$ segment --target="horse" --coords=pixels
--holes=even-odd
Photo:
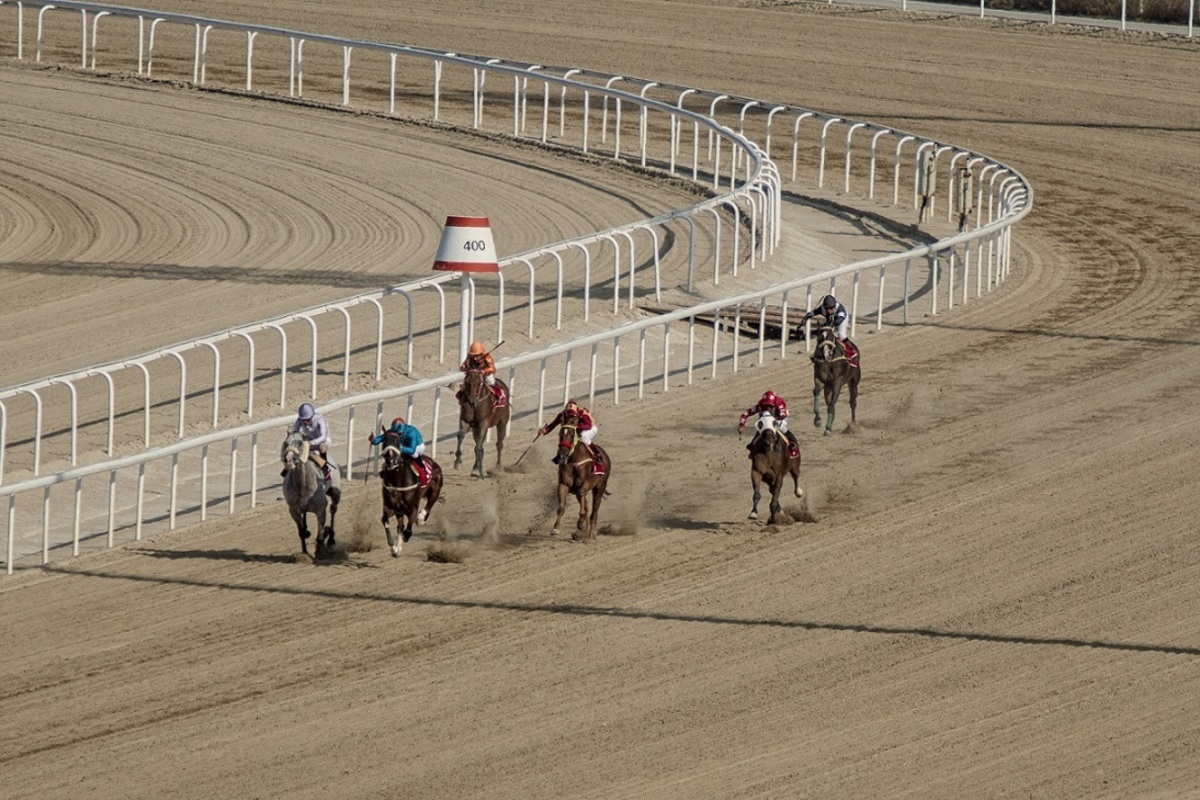
[[[748,518],[754,520],[758,519],[758,504],[761,496],[760,483],[765,482],[772,495],[769,504],[770,516],[767,524],[774,524],[781,509],[779,499],[786,476],[790,475],[794,484],[795,497],[803,497],[803,491],[799,485],[801,466],[801,455],[792,458],[790,454],[791,447],[785,434],[778,430],[774,416],[765,412],[756,423],[756,433],[750,444],[751,478],[753,489],[753,506]]]
[[[821,428],[820,397],[823,390],[827,413],[824,435],[831,437],[837,399],[843,386],[848,388],[852,423],[856,421],[856,409],[861,370],[860,366],[849,361],[844,347],[832,326],[818,327],[815,350],[811,358],[814,370],[813,405],[814,427]]]
[[[325,549],[334,544],[334,522],[340,498],[340,490],[334,486],[328,486],[324,480],[320,470],[309,458],[309,444],[300,432],[292,432],[286,437],[281,449],[281,460],[285,466],[283,493],[300,538],[303,554],[308,554],[306,540],[311,536],[307,524],[307,514],[313,514],[316,520],[318,533],[315,545],[314,557],[319,557]],[[326,525],[327,502],[329,506],[329,525]]]
[[[475,461],[471,471],[472,477],[486,478],[483,464],[485,440],[488,430],[494,428],[497,436],[497,472],[502,470],[502,453],[510,416],[510,404],[497,408],[497,400],[482,371],[477,369],[467,370],[461,390],[458,395],[460,406],[460,417],[454,466],[456,470],[462,466],[462,445],[467,429],[473,432],[475,447]],[[503,389],[506,397],[510,397],[507,386],[497,378],[496,383]]]
[[[558,469],[558,500],[557,515],[550,535],[559,534],[559,525],[566,509],[566,499],[569,494],[576,497],[580,505],[577,533],[572,536],[577,540],[581,538],[578,532],[586,530],[586,539],[595,539],[599,508],[603,497],[607,495],[607,483],[612,471],[612,462],[606,451],[598,445],[592,445],[604,467],[603,474],[595,475],[593,458],[587,446],[579,437],[577,416],[572,415],[566,418],[560,428],[557,457]],[[592,499],[590,519],[588,515],[587,496],[590,491]]]
[[[393,557],[398,557],[402,547],[401,541],[408,542],[412,535],[413,523],[420,524],[426,522],[434,504],[439,498],[443,485],[443,473],[441,467],[431,459],[426,459],[431,466],[430,482],[424,487],[420,486],[417,474],[410,459],[401,454],[399,434],[389,430],[384,435],[382,452],[383,464],[379,474],[383,482],[382,491],[383,512],[381,519],[389,546]],[[390,517],[395,517],[398,537],[394,537],[390,525]],[[423,497],[425,501],[424,511],[419,510]]]

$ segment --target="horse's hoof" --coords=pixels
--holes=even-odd
[[[403,542],[407,543],[411,538],[413,533],[411,528],[406,528],[402,533],[402,538]]]
[[[826,429],[823,435],[829,437],[827,436],[832,436],[832,431],[828,429]]]
[[[821,427],[821,420],[818,418],[814,418],[814,419],[813,423],[814,427],[819,428]]]
[[[420,525],[426,523],[428,516],[428,512],[423,511],[418,514],[417,519],[417,524]]]
[[[553,528],[550,532],[551,537],[552,536],[558,536],[560,532],[558,528]]]
[[[758,515],[756,511],[751,511],[749,515],[748,514],[748,519],[752,520],[756,520],[758,519]]]
[[[798,487],[796,487],[795,492],[795,496],[798,498],[802,498],[804,495],[803,490]]]
[[[391,553],[393,557],[398,557],[401,551],[401,547],[398,545],[393,545],[391,548]]]

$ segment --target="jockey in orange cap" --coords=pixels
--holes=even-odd
[[[557,426],[563,423],[569,418],[574,417],[577,421],[577,431],[579,438],[586,446],[593,461],[593,469],[595,474],[604,474],[604,465],[597,452],[591,445],[599,431],[590,410],[580,404],[572,398],[566,404],[563,410],[539,430],[539,436],[545,435]],[[559,464],[557,454],[551,463]]]
[[[472,370],[478,370],[483,373],[487,384],[492,390],[500,406],[508,403],[502,386],[497,384],[495,376],[496,368],[493,357],[487,350],[481,341],[473,341],[468,349],[467,356],[460,367],[460,371],[465,372]]]
[[[776,422],[776,428],[786,436],[790,447],[790,458],[798,458],[800,453],[797,441],[794,434],[788,430],[787,424],[788,412],[786,401],[769,390],[767,390],[756,405],[750,407],[741,414],[738,426],[738,433],[744,431],[748,417],[754,414],[764,415],[769,414]],[[747,450],[752,446],[748,443]]]

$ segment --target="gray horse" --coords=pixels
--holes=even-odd
[[[285,467],[283,492],[291,515],[296,524],[303,552],[308,555],[306,540],[311,536],[307,524],[307,514],[315,515],[318,529],[314,557],[319,557],[326,549],[334,544],[334,522],[340,498],[340,490],[336,484],[336,478],[329,483],[324,480],[318,467],[309,457],[309,444],[298,431],[287,435],[281,450],[281,459]],[[329,524],[326,526],[326,511],[329,504]]]

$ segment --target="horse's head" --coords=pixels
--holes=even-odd
[[[302,464],[307,460],[309,452],[309,443],[300,432],[289,432],[281,448],[281,461],[290,469],[298,464]]]
[[[572,414],[565,417],[559,431],[558,450],[560,461],[571,453],[574,449],[579,440],[578,429],[578,414]]]
[[[389,471],[397,469],[401,466],[403,458],[401,451],[401,436],[393,430],[389,430],[384,433],[384,438],[382,445],[381,453],[383,461],[383,469]]]
[[[840,357],[844,357],[845,353],[843,346],[833,326],[822,326],[817,329],[815,346],[812,361],[832,361]]]
[[[486,383],[486,377],[483,371],[479,369],[468,369],[465,373],[463,385],[463,397],[475,402],[490,396],[491,393]]]

